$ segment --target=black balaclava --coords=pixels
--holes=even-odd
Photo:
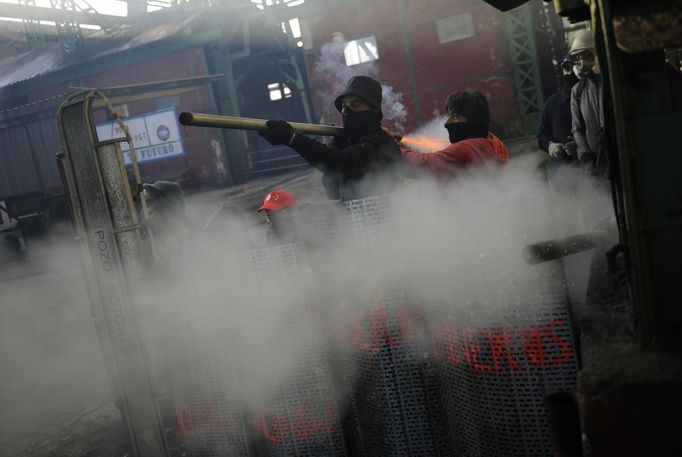
[[[298,235],[294,213],[289,209],[286,208],[277,212],[271,212],[270,217],[270,222],[272,230],[276,237],[278,242],[285,243],[289,243],[297,241]]]
[[[489,107],[487,99],[484,94],[478,91],[463,91],[450,94],[446,100],[445,107],[445,111],[452,116],[461,116],[466,118],[467,122],[459,122],[447,123],[443,126],[448,130],[450,143],[455,143],[466,139],[475,138],[488,138],[488,128],[490,121]]]
[[[365,111],[356,111],[346,107],[342,110],[344,134],[354,142],[367,135],[375,133],[381,129],[380,117],[379,113],[373,110]]]
[[[567,54],[563,59],[560,66],[562,73],[562,89],[569,92],[572,88],[579,80],[578,76],[574,72],[574,64],[573,60],[570,55]],[[565,73],[568,72],[568,74]]]
[[[488,134],[488,124],[477,122],[455,122],[453,123],[447,123],[443,125],[447,130],[449,134],[449,139],[452,144],[462,140],[473,138],[487,138]]]
[[[382,87],[380,83],[371,77],[365,76],[355,76],[349,80],[346,89],[335,99],[334,104],[338,111],[342,113],[343,119],[344,135],[352,141],[356,141],[369,134],[377,133],[381,128],[380,120],[384,117],[381,109],[382,97]],[[361,98],[371,107],[371,111],[354,111],[349,108],[344,108],[343,103],[344,98],[352,95]]]
[[[571,73],[567,74],[562,75],[563,88],[569,90],[579,81],[579,79],[571,70]]]
[[[168,181],[158,181],[152,184],[143,184],[143,189],[151,194],[155,201],[156,212],[147,215],[145,222],[155,236],[171,235],[179,229],[186,219],[183,193],[180,186],[177,183]]]

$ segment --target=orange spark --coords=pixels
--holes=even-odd
[[[401,142],[410,148],[421,151],[427,151],[431,152],[436,151],[443,149],[447,146],[447,143],[443,141],[427,137],[423,135],[409,135],[402,138]]]

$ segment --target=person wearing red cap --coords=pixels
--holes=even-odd
[[[293,209],[297,206],[297,200],[294,195],[287,191],[282,189],[274,190],[267,194],[259,210],[265,212],[266,218],[269,228],[266,237],[268,244],[280,244],[289,243],[297,241],[297,232],[295,224]]]
[[[407,164],[417,169],[424,169],[429,171],[438,178],[452,178],[464,170],[472,167],[484,165],[501,165],[507,162],[509,158],[508,148],[496,136],[489,132],[490,115],[488,101],[482,93],[477,91],[454,93],[448,96],[445,108],[448,116],[445,127],[448,131],[451,144],[443,150],[427,153],[418,153],[401,146],[401,151]]]

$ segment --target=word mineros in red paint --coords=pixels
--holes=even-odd
[[[282,414],[277,414],[269,407],[252,414],[252,422],[256,431],[269,442],[276,443],[282,443],[289,439],[310,439],[321,434],[325,436],[337,429],[337,423],[334,404],[332,401],[327,401],[321,411],[316,414],[311,405],[304,402],[294,408],[294,412],[288,417]],[[184,436],[189,438],[211,432],[221,432],[230,431],[234,433],[242,433],[242,428],[239,417],[240,411],[236,408],[227,416],[214,404],[206,404],[194,407],[181,403],[176,403],[176,411],[179,431]]]
[[[321,434],[325,436],[334,431],[337,426],[334,404],[329,400],[324,406],[321,417],[315,414],[311,405],[307,404],[298,405],[290,417],[275,413],[272,409],[267,408],[253,414],[252,419],[254,426],[266,440],[272,443],[282,443],[289,439],[310,439]]]
[[[424,313],[417,309],[410,309],[388,310],[383,308],[355,310],[351,317],[348,329],[343,342],[346,346],[367,351],[375,351],[381,349],[384,345],[393,347],[402,343],[412,343],[415,338],[415,328],[417,324],[423,321]]]
[[[223,412],[221,412],[216,404],[208,403],[201,406],[197,406],[193,407],[189,405],[181,403],[176,403],[176,413],[178,424],[178,428],[181,434],[187,437],[191,437],[206,432],[216,432],[229,430],[240,431],[241,427],[239,416],[240,412],[238,407],[234,406],[233,414],[227,415]]]
[[[467,365],[475,371],[499,371],[507,367],[518,371],[525,366],[536,367],[551,365],[561,365],[570,361],[573,353],[570,342],[566,341],[558,330],[562,329],[567,330],[568,323],[563,320],[553,320],[544,324],[525,327],[517,331],[501,328],[479,328],[461,329],[450,327],[443,328],[435,337],[436,353],[444,357],[446,362],[453,365]]]

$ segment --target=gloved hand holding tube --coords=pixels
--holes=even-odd
[[[564,158],[567,154],[564,144],[560,143],[552,142],[550,141],[548,149],[548,152],[551,158],[556,159],[560,159]]]
[[[286,145],[290,144],[294,137],[295,133],[292,126],[285,121],[279,120],[269,120],[266,122],[267,130],[258,130],[258,135],[265,139],[269,143],[274,146],[281,145]]]
[[[575,158],[577,154],[577,144],[573,138],[572,136],[569,136],[564,144],[564,150],[569,157]]]

